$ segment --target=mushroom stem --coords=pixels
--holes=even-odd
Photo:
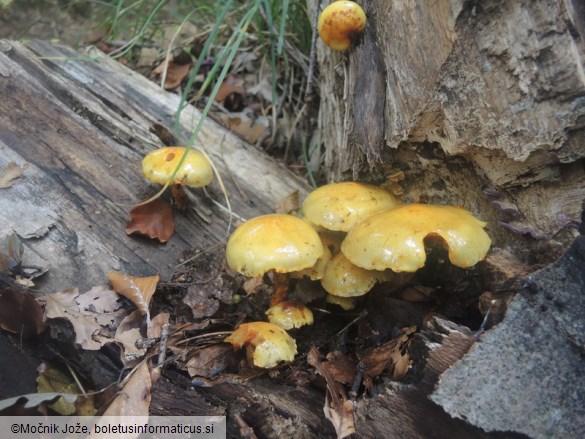
[[[276,305],[282,302],[286,299],[288,293],[289,285],[289,273],[282,273],[274,272],[273,282],[274,288],[270,304],[271,307]]]
[[[187,206],[189,202],[188,196],[185,192],[183,185],[176,183],[171,184],[172,197],[175,207],[180,210],[184,210]]]

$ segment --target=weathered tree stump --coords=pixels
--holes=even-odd
[[[585,195],[584,145],[585,125],[585,10],[581,1],[446,1],[421,2],[364,0],[360,2],[368,16],[368,24],[361,40],[346,53],[335,52],[318,42],[318,54],[324,155],[329,178],[335,180],[351,178],[382,182],[391,175],[403,170],[405,179],[400,182],[407,200],[460,205],[472,210],[490,224],[489,231],[497,246],[511,246],[520,258],[550,262],[572,241]],[[317,0],[309,0],[308,5],[315,14]]]

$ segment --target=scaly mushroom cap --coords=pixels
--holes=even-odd
[[[366,25],[366,15],[362,8],[356,3],[352,1],[335,1],[324,9],[318,19],[318,31],[321,38],[325,44],[335,50],[344,51],[348,49],[356,38],[361,34]]]
[[[143,159],[142,163],[143,175],[149,181],[163,185],[167,183],[185,152],[186,148],[177,146],[173,147],[164,147],[156,150],[150,153]],[[183,185],[196,188],[208,185],[212,181],[213,172],[210,163],[203,155],[196,151],[190,150],[184,162],[171,183]]]
[[[489,250],[491,241],[484,229],[486,223],[474,217],[471,212],[459,207],[418,204],[408,204],[374,214],[355,225],[349,232],[342,244],[341,249],[343,253],[351,262],[366,269],[383,270],[389,268],[396,272],[413,272],[425,265],[426,255],[423,241],[426,236],[438,236],[446,242],[451,263],[459,267],[471,267],[484,258]]]
[[[344,297],[352,297],[364,295],[370,291],[379,280],[383,272],[372,270],[367,270],[357,266],[348,260],[342,253],[338,253],[332,259],[328,265],[322,278],[321,283],[323,287],[329,294]]]
[[[395,197],[388,192],[376,186],[354,182],[343,182],[325,185],[311,192],[304,201],[302,207],[305,218],[312,223],[330,230],[339,231],[348,231],[360,220],[374,213],[400,205]]]
[[[236,229],[228,241],[226,248],[226,259],[230,268],[249,277],[260,276],[270,270],[274,270],[279,273],[287,273],[312,267],[323,253],[324,249],[318,234],[311,226],[304,221],[294,216],[282,214],[270,214],[257,217],[249,220]]]
[[[288,335],[286,331],[280,327],[271,323],[263,322],[243,323],[229,336],[224,341],[232,344],[235,349],[241,349],[246,343],[254,347],[253,358],[253,362],[256,367],[269,368],[276,366],[280,361],[292,361],[297,352],[296,343],[294,339]]]
[[[302,303],[297,301],[285,301],[269,308],[266,312],[269,322],[274,324],[286,330],[297,328],[307,325],[312,325],[314,321],[313,313],[309,308]]]

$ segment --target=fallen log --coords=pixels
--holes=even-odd
[[[11,162],[27,167],[22,177],[0,193],[0,237],[15,231],[25,242],[25,263],[49,268],[48,274],[38,279],[38,287],[49,293],[73,286],[84,292],[95,285],[106,284],[106,272],[115,270],[140,276],[159,272],[163,279],[168,278],[184,251],[203,251],[224,241],[230,221],[229,214],[215,203],[226,205],[216,178],[208,190],[209,196],[197,190],[198,205],[184,213],[176,215],[175,236],[166,244],[126,235],[124,231],[131,205],[154,194],[159,188],[146,182],[142,176],[140,163],[144,154],[173,140],[171,132],[180,99],[177,95],[164,91],[146,78],[95,50],[83,54],[44,42],[34,42],[26,47],[19,43],[5,40],[0,42],[0,109],[0,170]],[[247,218],[273,211],[277,201],[294,191],[306,192],[307,184],[254,146],[247,144],[208,118],[195,144],[210,154],[222,177],[236,218]],[[189,104],[181,114],[180,127],[183,137],[188,139],[200,118],[200,112]]]

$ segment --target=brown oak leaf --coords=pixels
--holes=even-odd
[[[138,233],[146,236],[152,239],[157,239],[163,243],[168,241],[174,233],[174,223],[173,219],[172,208],[170,204],[160,198],[158,198],[148,203],[137,206],[130,211],[130,222],[126,225],[125,230],[126,234]]]

